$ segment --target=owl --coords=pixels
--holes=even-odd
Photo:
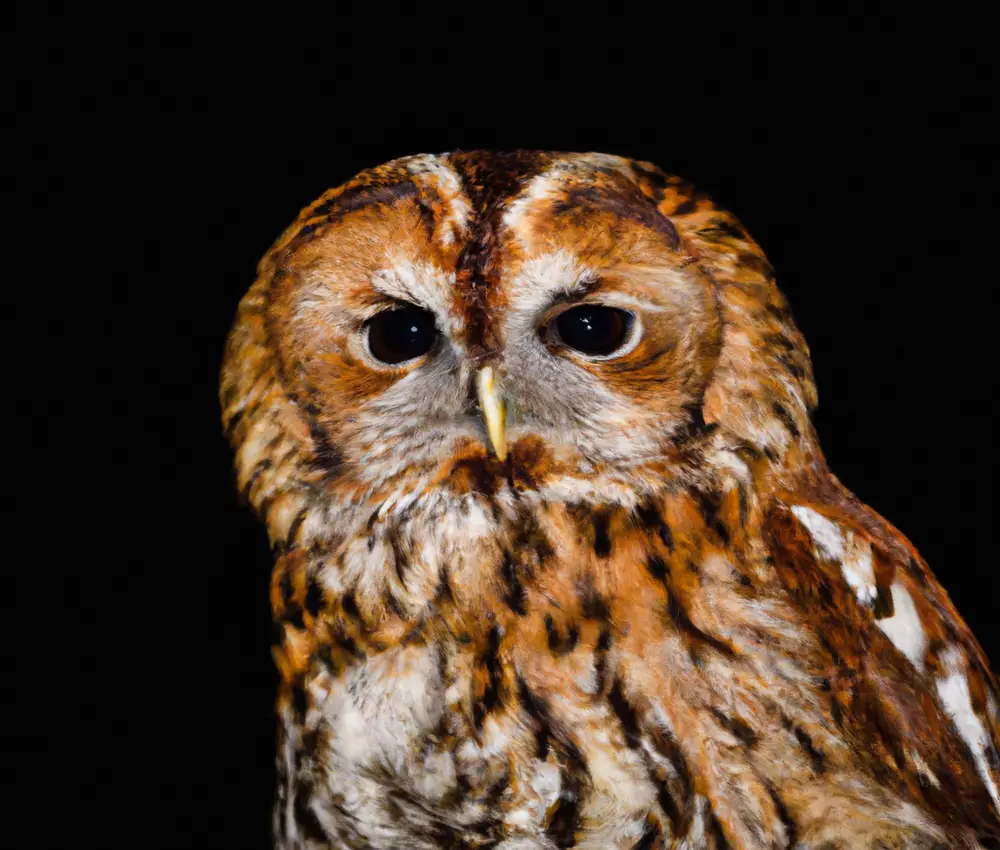
[[[996,848],[1000,833],[998,687],[983,652],[918,553],[901,533],[841,485],[824,461],[810,417],[817,401],[808,352],[763,252],[734,216],[652,164],[597,153],[479,152],[410,156],[366,171],[307,206],[260,262],[258,278],[240,304],[221,369],[221,404],[240,489],[266,526],[275,556],[270,595],[281,638],[273,652],[280,675],[275,844],[282,848],[553,850],[557,848]]]

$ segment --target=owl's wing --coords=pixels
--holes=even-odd
[[[829,655],[832,713],[859,751],[869,753],[871,768],[885,784],[904,786],[952,822],[968,824],[985,835],[1000,836],[1000,727],[996,681],[977,642],[913,545],[895,528],[831,477],[807,498],[800,493],[779,494],[768,517],[767,531],[776,569],[788,589],[812,619]]]

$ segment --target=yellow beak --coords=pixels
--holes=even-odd
[[[495,393],[493,371],[491,367],[484,367],[478,371],[476,378],[478,401],[492,447],[499,460],[504,461],[507,455],[506,432],[506,413],[504,401]]]

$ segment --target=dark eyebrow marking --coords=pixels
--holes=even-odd
[[[400,200],[417,196],[420,192],[417,186],[411,179],[387,185],[361,185],[353,187],[324,202],[308,213],[309,218],[324,216],[328,217],[338,213],[342,215],[355,210],[375,204],[393,203]]]
[[[622,188],[605,186],[588,186],[570,189],[563,200],[557,201],[553,208],[555,212],[565,212],[577,206],[587,206],[611,213],[618,218],[634,221],[656,232],[666,236],[671,248],[675,250],[679,248],[680,242],[679,235],[672,221],[660,212],[650,201],[637,190],[633,194]]]
[[[306,211],[302,217],[303,224],[287,247],[293,249],[309,242],[319,230],[338,221],[351,212],[371,206],[390,205],[406,199],[419,198],[421,190],[413,180],[406,179],[387,184],[362,184],[350,187],[333,197]],[[431,212],[421,205],[421,209],[425,216]]]

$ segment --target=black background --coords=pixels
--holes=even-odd
[[[824,17],[759,12],[735,18],[715,7],[693,22],[621,9],[568,20],[539,10],[479,24],[438,13],[404,19],[372,5],[365,19],[323,21],[310,6],[258,18],[251,34],[195,11],[182,20],[126,20],[52,12],[17,24],[11,40],[23,53],[14,77],[15,140],[24,145],[13,176],[28,226],[13,251],[27,266],[15,289],[16,330],[29,330],[30,384],[25,422],[48,464],[29,511],[40,524],[26,581],[66,605],[66,615],[45,620],[60,662],[30,663],[59,694],[50,729],[41,771],[80,806],[81,819],[42,825],[62,835],[102,834],[106,845],[266,847],[272,786],[274,675],[270,659],[269,554],[264,532],[237,501],[229,451],[220,434],[216,387],[223,342],[239,298],[253,280],[256,261],[304,204],[363,168],[405,154],[477,147],[597,150],[649,160],[692,179],[740,217],[768,254],[813,352],[820,399],[816,423],[830,465],[845,484],[907,534],[926,558],[995,663],[998,655],[994,589],[995,323],[987,303],[997,280],[996,153],[986,127],[997,102],[983,25],[957,7],[916,29],[889,12]]]

